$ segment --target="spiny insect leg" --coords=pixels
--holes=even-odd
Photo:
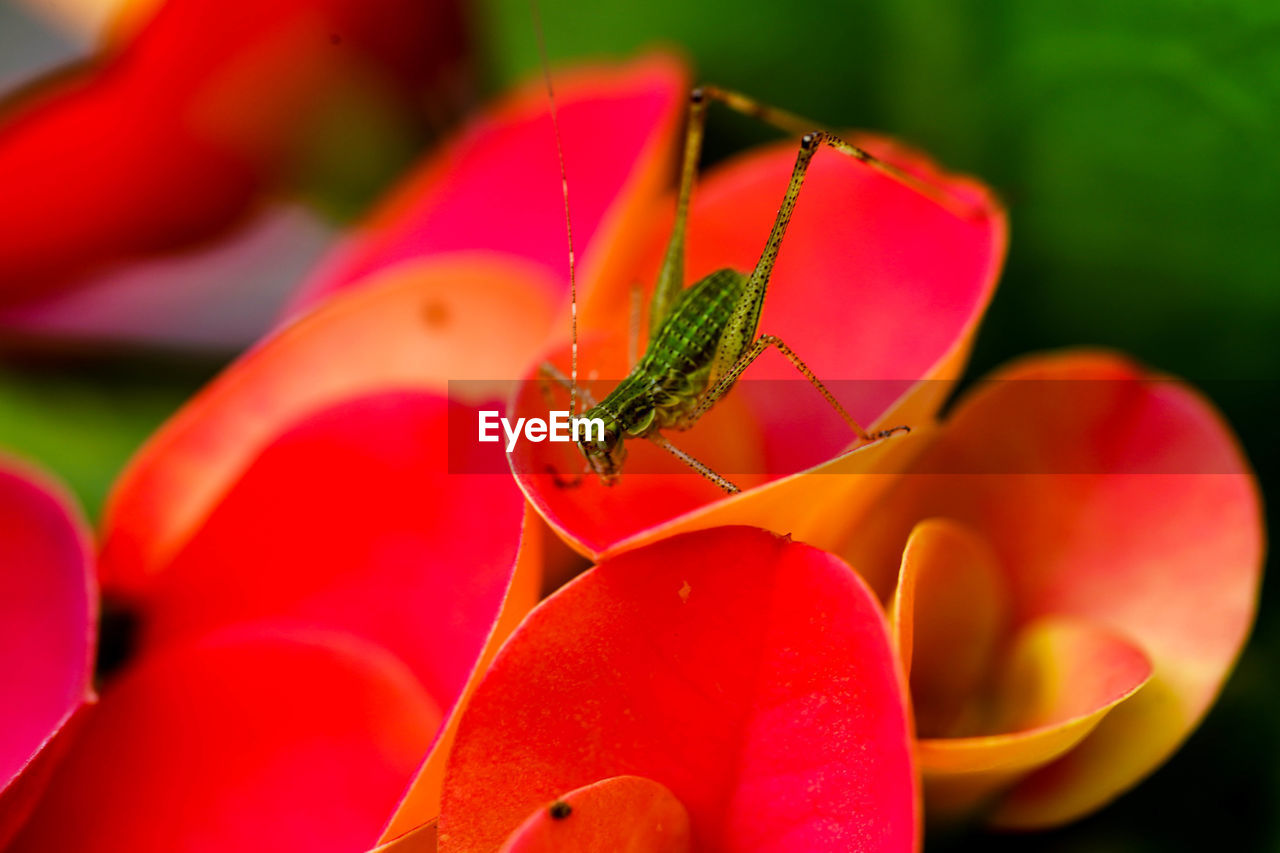
[[[659,433],[655,432],[648,434],[648,439],[677,458],[728,493],[733,494],[739,493],[740,489],[726,478],[717,473],[708,466],[677,447]]]
[[[866,442],[886,437],[900,431],[909,431],[909,427],[899,427],[868,434],[844,408],[830,391],[793,350],[774,335],[762,335],[752,346],[733,366],[727,374],[704,392],[688,419],[690,426],[727,393],[746,368],[770,346],[776,347],[789,361],[818,391],[850,427],[861,441]]]
[[[934,201],[962,218],[973,218],[982,213],[980,209],[955,197],[940,187],[903,170],[842,139],[838,135],[826,130],[818,123],[781,109],[764,104],[741,93],[705,84],[700,88],[705,98],[715,99],[735,110],[790,133],[805,134],[821,129],[824,144],[863,163],[879,172]]]
[[[660,325],[667,317],[684,284],[684,250],[689,206],[693,184],[696,178],[705,126],[706,101],[702,89],[694,89],[691,93],[686,129],[680,183],[678,192],[675,220],[650,306],[649,332],[652,339]]]
[[[794,211],[808,167],[823,136],[822,131],[808,134],[803,138],[784,197],[762,254],[731,314],[721,335],[709,374],[709,386],[714,387],[732,368],[749,348],[755,338],[768,284],[778,253]]]

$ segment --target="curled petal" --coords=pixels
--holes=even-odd
[[[541,531],[508,477],[451,475],[445,460],[449,425],[446,400],[430,393],[390,392],[350,400],[307,417],[276,438],[222,498],[179,554],[154,580],[144,603],[143,649],[161,648],[229,624],[255,621],[340,629],[374,641],[403,660],[441,709],[461,707],[498,646],[538,599]],[[387,832],[390,838],[437,814],[443,759],[452,741],[454,716],[438,737]]]
[[[106,585],[143,609],[143,644],[152,650],[234,623],[252,621],[339,628],[383,644],[405,660],[443,709],[463,704],[483,665],[537,597],[541,528],[525,515],[522,498],[507,476],[452,476],[450,417],[468,418],[474,430],[476,402],[446,401],[448,378],[514,376],[544,337],[551,309],[530,267],[511,260],[454,257],[388,269],[379,282],[338,296],[243,357],[164,427],[134,460],[111,496],[105,518],[103,566]],[[446,726],[389,831],[390,839],[438,814],[439,780],[453,731]]]
[[[942,517],[960,521],[990,543],[1008,587],[1015,630],[1045,616],[1071,618],[1126,639],[1153,663],[1151,682],[1107,716],[1085,742],[1016,787],[996,813],[996,821],[1014,826],[1037,826],[1064,822],[1099,807],[1151,771],[1177,747],[1207,710],[1241,646],[1253,616],[1262,555],[1262,523],[1256,484],[1231,432],[1210,404],[1184,384],[1148,373],[1120,357],[1091,351],[1032,357],[1002,371],[966,398],[929,448],[921,454],[842,551],[876,589],[887,598],[909,530],[922,518]]]
[[[293,849],[345,851],[370,847],[440,720],[440,711],[401,663],[375,647],[342,635],[232,632],[152,658],[113,685],[89,717],[35,812],[16,840],[13,850],[170,851],[219,849],[253,851]]]
[[[859,844],[878,850],[913,850],[917,841],[917,809],[903,690],[880,610],[853,573],[825,553],[751,528],[723,528],[670,539],[607,561],[560,590],[531,614],[496,659],[462,719],[446,779],[440,827],[442,851],[494,849],[533,812],[567,791],[616,775],[640,775],[667,787],[688,811],[696,847],[790,849]]]
[[[922,739],[916,753],[926,780],[926,795],[931,815],[940,816],[968,811],[1032,770],[1043,767],[1078,745],[1114,708],[1133,696],[1151,677],[1152,665],[1143,652],[1126,640],[1086,623],[1049,619],[1036,622],[1022,631],[1001,670],[994,696],[989,697],[988,726],[996,734]]]
[[[890,622],[905,671],[909,674],[917,730],[923,737],[960,732],[977,724],[972,702],[980,693],[1007,630],[1008,604],[1004,581],[989,546],[966,527],[944,519],[929,519],[915,526],[904,549],[898,584],[890,608]]]

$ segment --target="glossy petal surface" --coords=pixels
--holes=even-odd
[[[794,849],[825,845],[882,850],[915,849],[917,812],[902,688],[879,607],[846,566],[822,552],[755,529],[725,528],[675,538],[607,561],[561,590],[532,613],[497,658],[464,716],[446,780],[440,835],[442,851],[493,849],[539,807],[572,789],[615,775],[642,775],[667,787],[689,811],[696,846]]]
[[[162,646],[236,622],[267,621],[340,629],[376,642],[402,659],[441,707],[449,707],[461,691],[506,596],[520,543],[523,503],[511,482],[495,476],[451,477],[447,467],[447,402],[435,394],[403,392],[356,398],[310,416],[277,437],[224,496],[196,534],[161,575],[147,600],[143,637],[146,646]]]

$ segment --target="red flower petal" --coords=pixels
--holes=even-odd
[[[926,427],[944,398],[947,383],[920,381],[957,377],[979,319],[993,291],[1005,248],[1005,217],[997,202],[972,180],[942,173],[921,155],[870,136],[856,140],[973,205],[976,214],[966,219],[856,162],[826,150],[816,157],[775,268],[758,332],[781,336],[865,425]],[[626,471],[685,470],[649,467],[664,454],[638,445],[617,487],[565,493],[543,474],[548,463],[567,476],[582,468],[545,458],[545,446],[527,450],[538,458],[516,463],[517,475],[535,507],[583,553],[601,555],[682,530],[746,522],[799,533],[817,544],[839,541],[832,527],[815,520],[815,507],[836,508],[849,502],[850,480],[835,473],[883,470],[869,457],[831,461],[850,445],[850,429],[786,360],[772,352],[763,356],[717,409],[733,409],[715,424],[668,437],[751,493],[718,507],[725,494],[691,473],[683,477],[627,477]],[[725,265],[749,271],[757,260],[790,174],[797,146],[789,143],[750,154],[709,173],[695,190],[689,233],[687,283]],[[605,283],[594,309],[583,312],[582,332],[600,332],[596,347],[582,352],[581,373],[616,382],[624,374],[629,282],[655,282],[659,255],[670,232],[670,202],[663,202],[649,241],[649,259],[624,276]],[[785,479],[787,474],[825,464],[822,477]],[[597,398],[613,386],[608,380],[596,384]],[[776,500],[761,494],[771,488],[787,493]],[[756,511],[756,501],[770,504],[770,515]],[[847,514],[840,513],[838,527],[847,526]],[[653,499],[660,479],[663,500]]]
[[[938,516],[959,520],[980,534],[994,549],[1010,592],[1015,627],[1046,616],[1072,617],[1128,639],[1154,663],[1155,675],[1141,691],[1114,710],[1080,746],[1016,790],[997,818],[1022,827],[1067,821],[1105,803],[1156,767],[1178,746],[1208,708],[1242,644],[1253,616],[1261,561],[1262,525],[1256,485],[1233,437],[1211,405],[1184,385],[1155,377],[1118,357],[1092,352],[1030,358],[1003,371],[963,402],[950,422],[851,539],[844,552],[874,587],[887,595],[909,529],[921,519]]]
[[[421,165],[351,243],[301,292],[300,307],[397,264],[448,252],[497,252],[528,260],[564,287],[554,295],[567,297],[567,252],[561,176],[546,92],[539,79],[473,122],[450,146]],[[570,188],[579,282],[595,281],[620,258],[634,258],[639,213],[667,181],[670,143],[685,102],[686,76],[678,61],[659,55],[616,68],[585,68],[555,77],[558,120]]]
[[[50,741],[78,708],[92,697],[91,680],[96,635],[97,593],[91,563],[89,537],[82,519],[60,488],[25,467],[0,458],[0,678],[5,698],[0,708],[0,844],[16,828],[39,787],[38,780],[27,782],[27,777],[49,768],[32,766],[38,757],[49,752]]]
[[[316,413],[287,430],[262,452],[217,504],[177,557],[156,577],[144,602],[143,647],[160,647],[234,622],[257,621],[341,629],[375,642],[403,659],[441,709],[459,708],[499,645],[538,599],[541,527],[528,521],[522,496],[507,476],[452,476],[448,464],[449,405],[441,396],[420,392],[390,392],[354,399]],[[454,730],[441,730],[404,806],[397,812],[392,829],[402,831],[438,812],[439,782]]]
[[[409,672],[384,652],[341,635],[235,633],[151,659],[112,687],[88,718],[40,804],[11,849],[103,851],[267,850],[351,851],[370,847],[440,721],[440,713]]]
[[[401,392],[357,398],[313,414],[282,434],[260,454],[224,496],[186,546],[160,576],[146,601],[143,646],[157,646],[205,633],[225,624],[259,620],[335,628],[372,640],[401,657],[443,709],[458,697],[507,595],[520,542],[524,501],[509,479],[495,476],[452,477],[447,466],[448,403],[436,394]],[[530,607],[537,596],[532,587],[526,593]]]
[[[546,853],[607,850],[619,853],[687,853],[693,849],[688,813],[669,790],[652,780],[631,776],[619,776],[582,787],[537,810],[502,844],[501,853]]]
[[[538,279],[508,262],[457,259],[399,268],[376,283],[335,300],[264,342],[226,371],[153,436],[117,482],[105,511],[102,568],[104,583],[117,594],[139,594],[177,554],[241,473],[275,437],[305,415],[352,398],[393,389],[424,389],[444,393],[450,379],[491,378],[518,375],[545,336],[553,310]]]
[[[607,561],[561,590],[532,613],[497,658],[462,719],[445,786],[440,832],[441,850],[492,850],[534,810],[566,791],[615,775],[642,775],[667,787],[688,810],[697,847],[801,850],[823,844],[881,850],[913,849],[917,841],[917,808],[902,687],[880,610],[853,573],[828,554],[753,529],[729,528],[678,537]]]

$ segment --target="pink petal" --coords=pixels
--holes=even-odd
[[[37,780],[18,786],[23,773],[48,769],[32,766],[38,757],[49,752],[50,741],[79,707],[92,698],[91,679],[96,639],[97,591],[92,565],[89,534],[82,518],[62,489],[27,467],[0,457],[0,679],[4,696],[0,711],[0,842],[16,827],[39,786]]]

